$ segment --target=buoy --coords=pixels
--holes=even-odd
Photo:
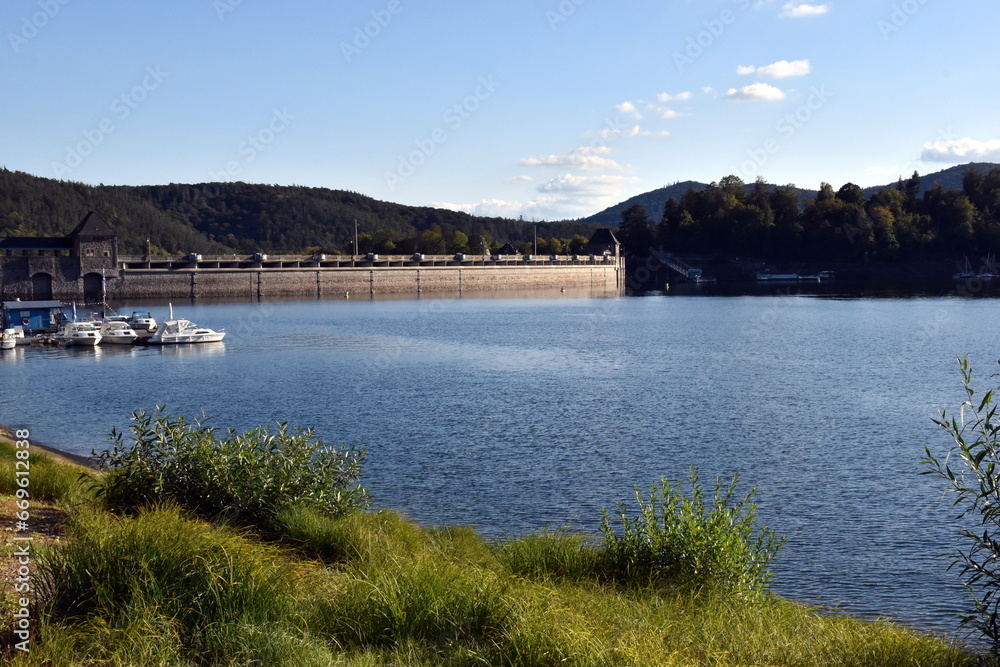
[[[345,291],[344,294],[344,298],[347,299],[348,299],[350,295],[349,296],[349,291]]]

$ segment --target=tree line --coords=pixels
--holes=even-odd
[[[824,181],[815,197],[807,198],[803,205],[796,185],[772,186],[759,179],[750,186],[732,174],[702,189],[689,189],[678,199],[668,199],[659,220],[652,220],[645,209],[637,204],[623,212],[618,234],[627,254],[644,256],[657,247],[676,253],[715,253],[758,258],[770,261],[846,261],[850,262],[897,261],[986,255],[1000,251],[1000,169],[983,170],[971,168],[964,173],[961,189],[946,189],[938,183],[921,194],[921,179],[918,173],[868,197],[858,185],[849,182],[836,190]]]
[[[536,232],[540,254],[573,244],[573,237],[588,238],[596,226],[573,222],[531,222],[520,219],[474,216],[463,212],[427,207],[415,207],[380,201],[354,192],[321,188],[241,183],[172,184],[157,186],[94,186],[39,177],[5,169],[0,170],[0,236],[61,236],[70,232],[89,210],[97,211],[118,233],[121,254],[144,254],[148,242],[153,253],[296,253],[319,252],[352,254],[356,231],[359,252],[401,253],[479,252],[484,244],[492,251],[509,241],[526,251],[534,246]]]

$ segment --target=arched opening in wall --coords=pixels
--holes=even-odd
[[[32,298],[35,300],[52,300],[53,296],[52,285],[52,275],[45,273],[37,273],[32,278]]]
[[[103,282],[102,275],[97,273],[88,273],[83,276],[84,285],[84,300],[89,303],[97,303],[103,301]]]

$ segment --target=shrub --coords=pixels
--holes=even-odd
[[[967,547],[954,551],[950,567],[959,567],[972,601],[972,608],[961,617],[961,624],[978,631],[991,642],[993,654],[1000,654],[1000,441],[1000,425],[994,391],[988,391],[976,402],[976,392],[972,386],[972,370],[967,358],[962,357],[959,363],[966,400],[960,405],[958,417],[948,415],[946,409],[941,409],[934,423],[947,432],[954,443],[944,460],[938,460],[925,445],[925,457],[921,463],[929,467],[923,472],[942,478],[950,491],[956,494],[953,505],[960,509],[959,520],[969,520],[978,525],[978,529],[960,528]],[[957,458],[961,466],[956,473],[950,465],[953,458]]]
[[[763,590],[771,577],[767,567],[785,541],[764,527],[756,527],[756,506],[752,501],[756,488],[739,499],[736,495],[738,472],[727,486],[718,477],[710,504],[693,468],[689,474],[690,497],[684,495],[684,480],[671,482],[664,478],[652,484],[647,499],[635,488],[639,516],[631,519],[623,501],[619,505],[620,533],[613,527],[609,511],[604,510],[601,525],[606,573],[611,579],[632,583],[664,583],[689,588],[717,588],[736,595],[754,594]]]
[[[279,424],[276,432],[262,426],[240,434],[230,429],[224,437],[217,437],[215,429],[204,425],[207,418],[189,423],[184,417],[170,417],[159,407],[155,413],[132,413],[131,438],[127,443],[122,433],[112,430],[113,448],[96,455],[107,474],[98,483],[98,492],[110,507],[132,510],[156,501],[171,500],[207,518],[223,516],[243,523],[267,527],[281,508],[293,503],[336,515],[367,504],[367,491],[354,483],[360,475],[365,453],[354,450],[338,451],[316,439],[311,429],[288,430],[287,424]]]

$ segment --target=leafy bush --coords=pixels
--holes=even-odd
[[[110,507],[132,510],[156,501],[171,500],[205,517],[223,516],[243,523],[267,527],[280,509],[293,503],[314,508],[334,516],[367,504],[367,491],[354,483],[360,475],[364,453],[353,450],[338,451],[316,439],[311,429],[288,430],[287,424],[278,425],[277,432],[262,426],[240,434],[230,429],[224,437],[218,438],[215,429],[205,426],[206,419],[189,422],[183,417],[170,417],[159,407],[155,413],[132,413],[131,438],[127,443],[122,433],[112,430],[113,448],[96,455],[107,474],[98,482],[98,490]]]
[[[635,492],[639,513],[635,519],[631,519],[623,501],[619,505],[620,533],[612,524],[610,514],[605,508],[601,524],[606,572],[610,578],[630,583],[661,583],[694,588],[717,588],[735,595],[753,594],[763,590],[771,577],[767,567],[784,542],[772,532],[756,525],[756,505],[752,501],[756,488],[739,499],[736,495],[738,472],[727,486],[717,477],[713,496],[709,504],[694,469],[689,474],[690,497],[684,495],[684,479],[673,483],[664,478],[650,486],[648,498],[644,498],[637,486]]]
[[[974,531],[968,524],[960,531],[967,547],[954,552],[950,568],[958,566],[973,602],[972,608],[962,616],[962,624],[979,631],[992,642],[992,652],[1000,655],[1000,424],[997,413],[998,407],[994,390],[988,391],[976,402],[976,392],[972,386],[972,370],[967,358],[960,358],[959,363],[966,400],[960,405],[958,417],[949,416],[945,408],[933,422],[946,431],[954,443],[943,461],[937,459],[926,445],[923,464],[929,467],[923,472],[942,478],[955,495],[954,506],[960,509],[959,520],[973,519],[978,526]],[[956,474],[950,464],[953,457],[959,460],[961,467]]]

